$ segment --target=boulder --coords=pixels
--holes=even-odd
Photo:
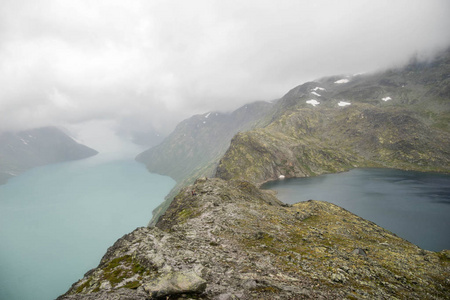
[[[149,283],[144,286],[144,288],[151,296],[156,298],[161,297],[177,294],[190,293],[201,293],[205,290],[206,286],[206,281],[195,273],[194,271],[182,271],[180,272],[172,272],[162,276]]]
[[[363,249],[359,248],[357,248],[353,250],[352,254],[356,255],[360,255],[364,257],[368,256],[367,255],[366,253]]]

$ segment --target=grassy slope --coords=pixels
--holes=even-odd
[[[259,184],[268,180],[276,180],[280,174],[289,177],[302,177],[347,170],[354,167],[386,167],[410,170],[450,172],[450,136],[448,126],[450,103],[450,75],[449,51],[434,62],[426,64],[413,63],[404,68],[371,75],[349,77],[349,83],[341,84],[334,83],[341,77],[325,78],[316,82],[307,83],[293,89],[282,98],[277,105],[274,120],[266,127],[237,135],[233,140],[229,149],[221,160],[217,170],[217,176],[226,179],[244,179]],[[305,102],[313,97],[322,103],[314,108]],[[341,101],[352,102],[350,106],[340,108],[337,104]],[[385,97],[392,97],[391,101],[381,101]],[[319,91],[322,96],[313,95],[313,91]],[[321,86],[324,90],[313,90]]]

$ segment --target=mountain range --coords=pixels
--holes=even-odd
[[[258,185],[269,180],[275,180],[281,175],[288,177],[303,177],[348,170],[357,167],[386,167],[412,170],[449,172],[450,168],[449,158],[450,150],[450,50],[438,54],[433,60],[424,62],[413,59],[406,66],[372,74],[360,74],[348,76],[332,76],[305,83],[294,88],[281,98],[270,102],[258,102],[244,106],[231,113],[225,114],[217,112],[194,116],[180,123],[173,132],[161,144],[138,155],[137,160],[145,164],[150,172],[171,176],[178,183],[154,213],[153,225],[168,206],[181,187],[193,183],[199,176],[245,179]]]
[[[31,168],[48,164],[86,158],[97,154],[97,151],[77,142],[61,130],[55,127],[45,127],[17,132],[4,132],[0,133],[0,184],[4,183],[10,178],[16,176],[25,171]]]
[[[331,203],[312,200],[291,205],[280,202],[274,192],[258,188],[262,183],[280,178],[303,177],[343,171],[358,167],[381,167],[450,173],[450,129],[448,125],[450,105],[450,48],[426,63],[414,59],[406,66],[372,74],[327,77],[297,86],[278,100],[245,106],[230,114],[211,113],[195,116],[182,122],[169,137],[158,146],[148,150],[137,157],[152,172],[168,175],[177,180],[177,185],[154,214],[151,226],[139,228],[121,238],[109,248],[97,267],[89,271],[58,299],[378,299],[448,299],[450,287],[450,250],[435,252],[422,249],[369,221],[363,219]]]

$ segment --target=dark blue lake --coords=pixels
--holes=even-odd
[[[316,177],[289,179],[266,183],[262,188],[276,190],[281,201],[291,204],[311,199],[331,202],[348,210],[389,230],[399,236],[427,250],[438,251],[445,249],[450,249],[450,175],[404,171],[389,169],[355,169],[348,172],[336,174],[329,174]]]

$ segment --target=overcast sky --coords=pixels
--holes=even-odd
[[[51,125],[64,126],[81,140],[91,142],[101,136],[113,136],[115,131],[128,138],[132,133],[152,129],[166,135],[181,120],[195,114],[216,110],[227,111],[256,100],[269,100],[278,98],[296,85],[327,75],[366,72],[404,63],[415,53],[428,53],[450,45],[450,0],[425,0],[283,1],[231,1],[106,0],[102,1],[82,0],[0,0],[0,131]],[[118,146],[111,141],[110,147]]]

